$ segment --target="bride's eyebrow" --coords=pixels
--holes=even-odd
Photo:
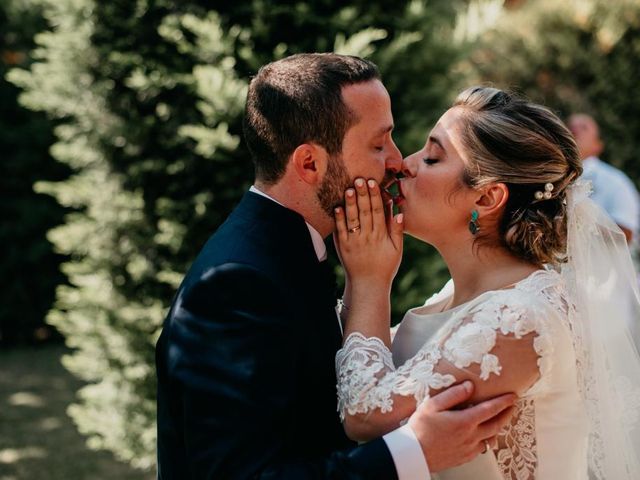
[[[440,149],[444,150],[443,144],[442,143],[438,137],[434,135],[430,135],[427,140],[430,142],[434,143],[440,147]]]

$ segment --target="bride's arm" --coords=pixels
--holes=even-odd
[[[399,266],[402,254],[402,216],[393,217],[390,204],[384,205],[379,186],[374,182],[357,179],[353,188],[345,191],[345,209],[339,208],[335,209],[336,231],[334,238],[335,246],[346,273],[346,277],[341,318],[344,325],[344,339],[353,338],[352,333],[379,340],[387,351],[391,343],[390,324],[390,296],[391,284]],[[345,424],[346,433],[354,438],[373,437],[373,430],[379,431],[381,426],[385,433],[397,428],[399,422],[384,416],[374,422],[375,426],[369,436],[362,431],[351,430],[352,420],[354,426],[359,424],[368,429],[374,424],[361,422],[358,415],[348,415]],[[399,401],[394,417],[401,411],[415,410],[415,403],[409,398],[407,402]],[[347,386],[343,383],[339,383],[338,388]],[[336,358],[337,369],[340,359]],[[344,375],[347,371],[342,369]]]
[[[539,338],[536,332],[521,334],[525,330],[504,334],[480,327],[472,321],[464,329],[460,328],[439,345],[423,348],[418,354],[396,369],[391,359],[391,354],[383,343],[373,337],[366,338],[355,332],[346,341],[337,358],[338,382],[340,411],[344,418],[345,430],[350,438],[362,441],[377,437],[394,429],[413,413],[418,402],[436,394],[448,386],[470,379],[475,387],[470,403],[475,404],[502,394],[512,392],[522,396],[541,376],[538,365],[540,348],[536,349],[535,344]]]

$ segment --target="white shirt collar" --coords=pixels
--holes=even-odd
[[[308,228],[312,241],[315,252],[317,257],[320,262],[327,259],[327,251],[325,243],[323,238],[319,232],[312,226],[307,222],[305,222]],[[276,200],[258,189],[254,186],[251,186],[249,191],[255,193],[264,197],[284,207],[281,203]]]

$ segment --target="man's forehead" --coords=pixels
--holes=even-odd
[[[373,105],[383,108],[390,107],[390,97],[384,85],[377,79],[348,85],[342,87],[342,96],[344,101],[351,109],[358,110],[369,108]]]

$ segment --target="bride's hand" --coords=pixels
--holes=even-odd
[[[390,285],[397,272],[402,257],[403,239],[403,214],[395,216],[391,212],[386,216],[379,185],[373,179],[366,182],[360,178],[355,181],[355,188],[348,189],[345,193],[345,209],[339,207],[335,209],[336,232],[334,239],[341,261],[351,282],[373,282],[380,284]],[[393,208],[391,203],[389,209]]]

